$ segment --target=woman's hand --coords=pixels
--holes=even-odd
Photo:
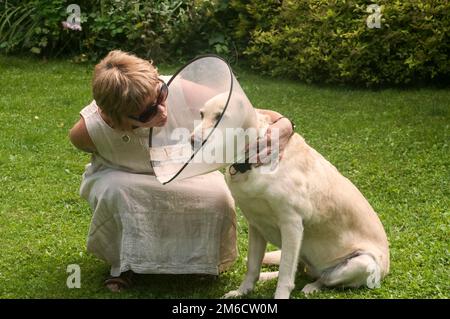
[[[257,166],[269,163],[272,158],[272,155],[278,155],[278,160],[282,160],[283,153],[293,132],[293,128],[290,120],[284,117],[280,114],[276,112],[264,110],[257,110],[262,113],[269,116],[273,123],[268,128],[264,137],[257,140],[256,145],[250,145],[249,148],[253,150],[254,156],[249,157],[249,162]]]
[[[293,125],[289,119],[284,117],[280,119],[275,123],[269,126],[268,130],[266,133],[266,138],[270,141],[269,144],[270,145],[272,144],[270,140],[271,140],[272,132],[273,129],[278,129],[279,134],[278,135],[278,136],[279,157],[281,161],[282,156],[291,136],[295,133],[293,130]]]
[[[167,108],[165,103],[161,103],[163,104],[158,105],[156,114],[149,119],[149,121],[145,122],[141,122],[130,118],[129,121],[132,126],[139,127],[144,127],[148,128],[155,127],[160,127],[164,126],[167,122]]]

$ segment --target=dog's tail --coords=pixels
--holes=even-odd
[[[262,263],[262,264],[267,265],[278,265],[280,264],[281,256],[281,250],[276,250],[278,251],[274,251],[265,253]]]

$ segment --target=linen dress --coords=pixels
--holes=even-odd
[[[97,149],[83,175],[79,194],[89,202],[93,215],[87,240],[87,251],[104,260],[111,265],[111,276],[118,276],[123,272],[131,270],[137,273],[180,274],[209,274],[216,275],[230,267],[237,257],[235,203],[221,173],[215,172],[161,185],[152,173],[149,156],[148,138],[149,128],[139,128],[130,133],[113,129],[101,118],[97,104],[93,101],[80,112],[85,121],[88,132]]]

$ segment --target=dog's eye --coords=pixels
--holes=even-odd
[[[200,112],[201,119],[203,119],[204,115],[204,113],[202,112]]]
[[[215,117],[215,120],[218,121],[219,121],[221,117],[221,113],[217,113]]]

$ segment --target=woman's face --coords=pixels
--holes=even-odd
[[[134,112],[130,113],[123,118],[123,123],[125,123],[128,128],[132,127],[133,129],[137,126],[133,125],[133,121],[138,121],[142,123],[146,123],[152,120],[158,112],[158,106],[162,107],[164,111],[166,107],[166,102],[168,95],[168,88],[166,84],[161,80],[160,81],[158,89],[158,93],[156,99],[152,99],[149,97],[145,102],[140,108],[140,109]]]

